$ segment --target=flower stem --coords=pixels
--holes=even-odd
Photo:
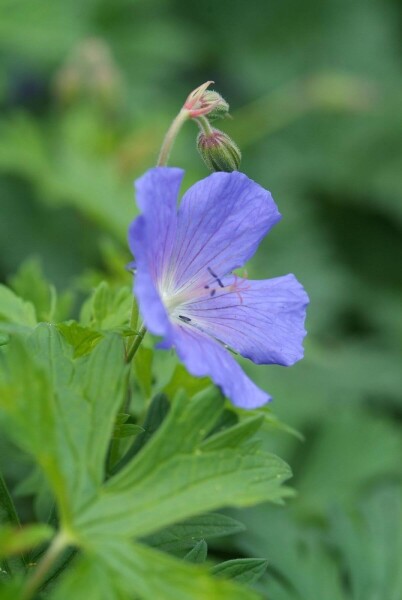
[[[186,108],[182,108],[171,124],[166,134],[158,157],[157,166],[166,166],[175,140],[184,122],[190,118],[190,113]],[[128,346],[126,354],[126,362],[130,363],[138,349],[144,337],[147,330],[143,324],[134,339]],[[132,328],[136,327],[138,318],[138,305],[134,298],[130,321],[130,327]],[[199,118],[205,120],[209,127],[209,122],[202,117]]]
[[[187,109],[182,108],[176,117],[173,121],[164,139],[159,155],[157,166],[166,166],[173,144],[176,138],[179,131],[184,123],[189,117],[189,113]]]
[[[199,123],[200,128],[205,134],[209,136],[213,134],[213,129],[210,124],[209,120],[204,116],[201,116],[197,118],[198,125]]]
[[[188,109],[182,108],[171,124],[166,134],[158,157],[157,166],[166,166],[174,142],[183,124],[190,117]],[[128,346],[126,354],[126,362],[130,363],[138,349],[146,333],[146,328],[143,324],[139,331]],[[130,327],[132,328],[136,327],[138,318],[138,305],[134,298],[130,321]]]
[[[133,341],[129,347],[128,346],[126,357],[126,363],[130,363],[137,351],[145,335],[147,330],[145,326],[146,325],[142,325],[136,336],[134,337]]]
[[[25,587],[22,592],[20,599],[23,600],[31,600],[35,595],[44,581],[49,571],[61,553],[69,543],[70,539],[65,532],[61,531],[54,537],[52,542],[42,557],[31,577],[29,578]]]

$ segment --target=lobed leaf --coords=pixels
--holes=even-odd
[[[250,558],[244,558],[242,559],[237,559],[231,560],[218,564],[210,569],[213,574],[238,581],[242,583],[253,583],[259,579],[264,573],[268,565],[268,561],[264,559]]]
[[[37,323],[35,311],[34,307],[31,302],[27,302],[18,297],[15,293],[4,285],[0,284],[0,322],[3,321],[14,324],[30,327],[34,327]]]

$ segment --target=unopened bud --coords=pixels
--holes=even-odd
[[[208,90],[207,89],[214,81],[208,81],[191,92],[183,106],[188,112],[190,118],[195,118],[208,115],[217,118],[228,113],[229,107],[228,103],[217,92]]]
[[[211,121],[215,120],[219,118],[223,118],[227,116],[229,112],[229,105],[227,101],[217,92],[212,90],[206,90],[203,96],[203,100],[205,104],[215,105],[212,109],[208,114],[208,119]]]
[[[233,140],[228,135],[221,131],[213,128],[210,133],[202,132],[198,135],[197,142],[197,147],[204,162],[210,171],[221,171],[230,172],[238,169],[241,161],[241,154],[240,150]]]

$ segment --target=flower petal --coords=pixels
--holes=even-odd
[[[176,290],[187,289],[198,285],[211,278],[208,268],[220,278],[233,270],[243,265],[255,252],[261,240],[281,217],[270,193],[241,173],[235,171],[231,173],[215,173],[191,187],[185,194],[178,212],[177,235],[175,247],[172,256],[172,267],[174,271],[174,281]]]
[[[262,281],[242,280],[234,276],[223,279],[224,288],[216,287],[214,295],[192,301],[180,307],[180,313],[191,320],[191,324],[226,344],[245,357],[259,364],[277,364],[290,366],[303,357],[303,339],[306,333],[304,327],[308,297],[304,289],[292,274],[281,277]]]
[[[177,214],[177,198],[184,171],[180,169],[159,167],[148,171],[145,175],[136,181],[136,192],[137,202],[143,213],[131,225],[129,231],[129,242],[130,248],[134,255],[137,269],[135,284],[135,292],[138,298],[144,322],[151,332],[160,335],[166,335],[170,329],[170,325],[165,308],[158,292],[158,284],[170,259],[176,234]]]
[[[191,374],[198,377],[210,376],[215,383],[221,388],[223,393],[238,407],[250,409],[259,407],[271,400],[270,396],[254,384],[246,375],[236,361],[226,349],[208,336],[192,328],[185,326],[176,325],[172,329],[171,343],[175,346],[178,355]]]
[[[170,259],[176,236],[177,214],[177,200],[180,187],[185,172],[177,168],[157,167],[148,171],[135,182],[136,194],[136,200],[144,218],[143,222],[146,228],[146,243],[148,266],[152,277],[155,282],[159,281]],[[130,247],[137,261],[138,246],[130,229],[129,236]]]
[[[147,224],[143,216],[139,216],[131,225],[129,231],[130,246],[136,257],[136,266],[137,268],[135,280],[134,290],[139,302],[142,316],[147,327],[151,332],[157,335],[166,335],[170,327],[170,322],[165,308],[152,278],[148,267],[147,236]]]

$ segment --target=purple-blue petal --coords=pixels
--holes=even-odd
[[[177,199],[184,172],[183,170],[177,168],[157,167],[148,171],[135,182],[136,196],[136,201],[142,213],[143,219],[142,223],[145,228],[144,239],[147,255],[147,267],[154,282],[159,281],[169,263],[176,237],[177,217]],[[138,263],[138,245],[131,228],[129,234],[129,242],[130,248]]]
[[[150,271],[149,264],[151,260],[149,256],[149,236],[147,222],[143,216],[139,216],[131,225],[129,231],[130,246],[136,258],[136,265],[137,269],[134,290],[139,302],[141,313],[145,324],[150,331],[155,334],[164,336],[169,333],[171,326],[166,309],[160,297]]]
[[[208,268],[220,278],[235,269],[242,266],[255,252],[261,240],[281,217],[270,193],[243,174],[236,171],[231,173],[215,173],[192,186],[183,197],[178,214],[176,242],[172,256],[175,272],[175,281],[177,288],[199,285],[201,280],[210,278]]]
[[[148,171],[135,183],[137,204],[143,213],[130,225],[128,238],[130,248],[135,258],[137,271],[135,281],[135,292],[140,304],[140,308],[145,324],[152,333],[159,335],[167,335],[171,327],[165,307],[160,297],[157,284],[163,274],[165,267],[169,262],[176,234],[177,214],[177,199],[184,172],[180,169],[160,167]]]
[[[187,326],[175,325],[172,330],[171,343],[175,348],[179,357],[192,375],[199,377],[209,376],[221,389],[224,395],[230,399],[234,405],[247,409],[251,409],[259,407],[271,400],[270,396],[258,387],[247,376],[228,350],[205,334]]]
[[[233,275],[224,279],[224,289],[216,286],[214,295],[205,296],[199,299],[195,299],[179,309],[185,316],[191,319],[191,323],[210,335],[220,340],[247,358],[258,364],[277,364],[290,366],[303,357],[303,348],[302,343],[306,333],[304,326],[308,297],[302,286],[292,274],[268,280],[241,280]]]

